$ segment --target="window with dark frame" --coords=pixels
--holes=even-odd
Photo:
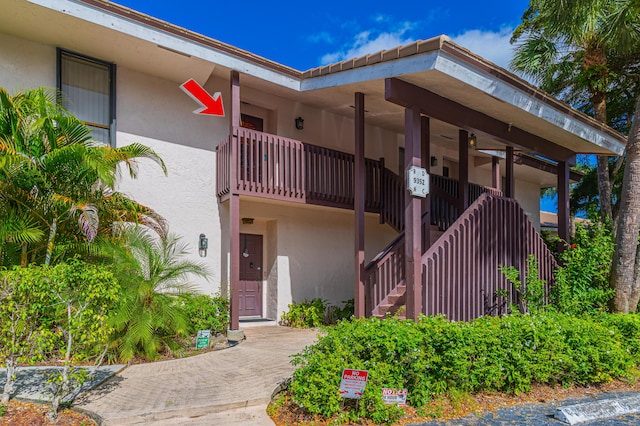
[[[58,88],[61,93],[61,104],[65,109],[88,125],[92,131],[92,137],[95,141],[107,144],[114,145],[115,133],[115,65],[107,62],[81,55],[61,49],[57,49],[57,72]]]

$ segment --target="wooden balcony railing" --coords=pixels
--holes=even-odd
[[[232,191],[240,195],[248,195],[286,201],[352,209],[354,204],[354,155],[270,134],[239,127],[234,129],[229,138],[224,140],[217,148],[217,195],[224,200]],[[381,222],[387,223],[400,232],[404,229],[404,206],[405,182],[401,177],[385,168],[383,159],[378,160],[365,159],[365,211],[381,214]],[[437,175],[431,175],[431,221],[442,230],[447,229],[459,216],[458,181]],[[470,183],[471,202],[483,193],[500,194],[498,190]]]

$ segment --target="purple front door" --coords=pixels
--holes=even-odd
[[[262,316],[262,261],[263,255],[262,253],[263,241],[262,235],[244,234],[240,234],[240,278],[239,301],[239,316]]]

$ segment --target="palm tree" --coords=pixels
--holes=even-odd
[[[550,93],[563,96],[566,100],[575,105],[577,101],[585,98],[589,100],[588,108],[597,120],[607,124],[607,96],[612,87],[612,78],[624,71],[624,67],[638,63],[629,53],[637,52],[640,44],[640,16],[634,15],[634,1],[604,0],[530,0],[529,8],[524,13],[521,24],[514,31],[512,42],[519,42],[511,67],[515,70],[531,77]],[[598,190],[603,221],[613,220],[611,188],[608,157],[597,156]]]
[[[523,22],[515,31],[512,41],[524,40],[517,48],[512,68],[537,78],[544,87],[575,95],[585,91],[589,96],[594,117],[603,123],[607,122],[606,109],[608,92],[621,80],[613,80],[610,63],[618,63],[617,71],[624,71],[628,67],[637,67],[640,50],[640,3],[636,0],[530,0],[529,7],[523,16]],[[633,126],[629,134],[626,152],[626,164],[623,181],[616,230],[616,246],[611,274],[610,283],[617,293],[612,302],[612,308],[617,312],[636,311],[640,297],[640,253],[638,249],[638,236],[640,229],[640,147],[640,100],[635,105]],[[598,157],[598,186],[602,219],[612,219],[611,190],[607,158]]]
[[[45,237],[21,242],[29,247],[22,257],[23,264],[26,256],[35,261],[51,264],[57,256],[65,256],[66,251],[92,241],[100,234],[109,234],[112,222],[103,219],[133,221],[146,223],[166,234],[166,224],[155,212],[113,191],[121,166],[133,177],[137,176],[136,160],[140,158],[150,159],[160,165],[166,174],[166,168],[162,160],[149,148],[138,143],[118,148],[94,143],[91,139],[89,127],[69,114],[56,103],[55,93],[42,88],[20,92],[12,97],[0,87],[0,198],[3,208],[0,214],[0,219],[7,219],[10,212],[20,211],[30,216],[32,225],[36,223]]]
[[[128,361],[136,355],[141,355],[149,359],[155,359],[162,350],[167,348],[174,349],[180,347],[179,339],[187,335],[190,323],[180,302],[181,296],[194,294],[194,289],[189,280],[192,276],[208,277],[208,272],[204,266],[186,259],[187,252],[186,247],[179,239],[172,235],[160,238],[143,227],[126,227],[121,234],[126,243],[114,245],[114,255],[118,279],[123,289],[123,300],[121,306],[112,318],[114,328],[116,332],[114,343],[117,348],[121,361]]]

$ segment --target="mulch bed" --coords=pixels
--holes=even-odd
[[[618,380],[601,385],[584,387],[576,386],[565,388],[558,386],[534,385],[532,390],[528,393],[515,396],[498,393],[484,393],[462,397],[458,400],[454,401],[444,397],[436,399],[421,410],[420,416],[413,407],[404,407],[405,415],[396,425],[402,425],[433,420],[449,420],[464,417],[476,413],[493,412],[501,408],[533,403],[549,403],[570,398],[578,398],[605,392],[623,391],[640,392],[640,380],[633,382]],[[277,426],[294,425],[306,425],[327,426],[335,423],[336,418],[328,419],[318,416],[311,415],[296,404],[284,393],[281,400],[271,404],[267,411]],[[360,424],[370,426],[376,424],[370,421],[364,420]]]
[[[46,425],[67,426],[81,426],[98,425],[92,419],[84,415],[69,409],[60,410],[56,422],[51,422],[47,417],[47,413],[49,409],[49,405],[22,401],[10,400],[6,407],[7,411],[2,415],[2,408],[0,408],[0,426],[8,425],[15,426],[42,426]]]

